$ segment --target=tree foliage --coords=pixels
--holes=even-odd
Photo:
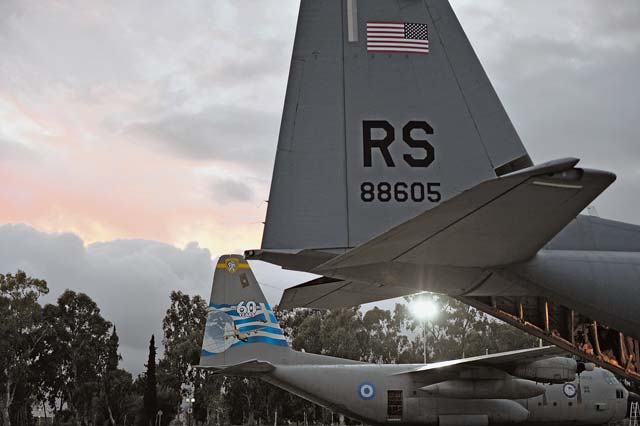
[[[110,363],[109,357],[113,357],[112,324],[103,318],[96,303],[85,294],[67,290],[58,299],[56,305],[47,306],[47,316],[52,326],[52,333],[50,337],[50,355],[56,360],[50,364],[54,372],[50,386],[59,400],[66,404],[75,415],[76,425],[88,424],[93,416],[93,399],[88,395],[99,395],[103,388]]]
[[[428,361],[436,361],[536,346],[537,340],[452,298],[437,297],[441,308],[438,317],[423,324],[411,315],[408,304],[396,304],[393,310],[374,308],[365,312],[357,308],[321,312],[308,310],[276,311],[276,315],[293,349],[308,352],[375,363],[422,363],[424,339],[426,337]],[[304,419],[329,422],[332,413],[257,379],[185,375],[191,380],[189,388],[200,402],[194,407],[194,417],[201,421],[243,424],[272,423],[276,420],[298,422]],[[179,335],[191,340],[191,346],[182,339],[177,339],[182,347],[200,348],[207,311],[198,299],[189,299],[185,294],[172,294],[170,307],[164,325],[173,324],[169,330],[175,330],[177,324],[191,322],[200,329],[195,338],[184,332],[170,335],[165,332],[165,361],[172,365],[182,365],[184,359],[169,360],[189,352],[169,350],[174,344],[170,337]]]
[[[101,315],[99,307],[88,295],[67,290],[52,304],[41,306],[38,299],[48,292],[46,282],[19,273],[0,276],[0,426],[29,425],[31,408],[34,404],[50,408],[55,416],[55,423],[79,426],[153,425],[159,409],[163,412],[161,423],[165,426],[183,409],[188,408],[193,421],[210,424],[266,424],[304,421],[330,423],[333,413],[257,379],[224,378],[193,367],[198,364],[207,315],[207,305],[204,299],[177,291],[171,292],[163,324],[163,356],[157,359],[155,337],[150,342],[147,370],[134,381],[132,375],[119,367],[119,338],[115,327]],[[374,308],[366,311],[356,308],[323,312],[307,310],[275,311],[276,315],[293,349],[308,352],[374,363],[422,363],[424,345],[430,362],[531,347],[538,342],[533,338],[451,298],[439,296],[440,311],[438,317],[425,322],[418,321],[410,313],[411,298],[389,310]]]
[[[203,373],[191,367],[199,363],[200,351],[206,322],[207,308],[206,302],[198,295],[191,297],[179,291],[172,291],[170,295],[170,304],[163,319],[164,347],[165,356],[161,362],[162,377],[161,384],[165,387],[172,390],[178,395],[185,395],[182,386],[185,382],[192,383],[199,382]]]
[[[142,419],[140,424],[143,426],[150,426],[154,424],[158,407],[157,383],[156,376],[156,355],[155,336],[152,335],[149,343],[148,360],[146,366],[147,367],[144,384],[143,411]]]
[[[31,423],[32,406],[37,405],[52,411],[56,422],[82,425],[95,424],[98,418],[112,425],[121,424],[124,415],[132,415],[127,393],[132,390],[131,374],[119,368],[118,337],[114,326],[102,317],[99,307],[88,295],[67,290],[52,304],[41,306],[38,299],[48,292],[45,281],[28,277],[24,272],[20,271],[14,275],[0,275],[0,363],[3,367],[0,379],[2,386],[0,391],[2,414],[2,426]]]
[[[0,420],[4,426],[9,426],[11,422],[10,409],[15,408],[16,396],[21,396],[21,401],[28,400],[30,394],[36,392],[35,386],[26,386],[37,382],[35,365],[42,349],[42,341],[48,328],[42,317],[42,309],[38,302],[39,297],[47,293],[48,289],[45,281],[28,277],[24,272],[19,271],[15,274],[0,275],[0,404],[1,415]]]

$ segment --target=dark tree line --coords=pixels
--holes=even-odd
[[[57,421],[78,425],[94,424],[97,417],[114,426],[118,420],[117,416],[125,409],[128,403],[122,399],[122,387],[129,388],[132,382],[130,373],[119,369],[118,338],[115,327],[102,317],[96,303],[86,295],[67,290],[59,297],[56,303],[42,306],[38,303],[39,297],[49,292],[45,281],[31,278],[21,271],[13,275],[0,275],[0,380],[1,425],[28,424],[33,406],[45,407]]]
[[[364,313],[358,308],[337,310],[324,312],[307,310],[280,311],[276,309],[276,315],[293,349],[303,351],[375,363],[422,363],[425,335],[429,362],[532,347],[538,345],[538,340],[451,298],[439,296],[440,312],[436,318],[423,324],[412,317],[407,304],[396,304],[392,311],[375,308]],[[333,413],[256,379],[224,378],[190,367],[198,363],[206,315],[206,302],[198,296],[192,297],[174,291],[171,295],[171,305],[164,322],[166,353],[162,363],[179,366],[172,377],[187,377],[192,386],[184,395],[195,396],[194,417],[199,422],[211,424],[271,424],[288,421],[330,424],[334,418]],[[424,325],[426,333],[421,332]]]
[[[37,299],[48,292],[46,282],[29,277],[23,272],[0,276],[0,426],[20,426],[33,424],[32,407],[46,407],[55,424],[81,426],[148,426],[156,424],[158,410],[162,411],[161,422],[165,426],[185,408],[191,408],[191,420],[198,423],[217,424],[267,424],[291,422],[329,423],[337,418],[330,412],[256,379],[224,378],[193,367],[198,364],[208,305],[200,296],[192,296],[176,291],[172,292],[163,322],[163,356],[157,360],[155,339],[151,338],[146,371],[134,380],[131,374],[119,367],[118,336],[115,327],[101,316],[99,307],[87,295],[66,290],[54,304],[40,305]],[[451,298],[440,297],[441,313],[433,320],[422,323],[413,318],[406,304],[396,304],[393,310],[372,309],[366,312],[354,308],[324,312],[305,310],[275,311],[293,349],[374,363],[422,363],[425,336],[429,362],[535,346],[536,340]]]

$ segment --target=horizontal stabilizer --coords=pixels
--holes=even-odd
[[[202,366],[199,368],[213,369],[216,373],[230,376],[246,376],[266,374],[274,370],[275,367],[271,363],[264,361],[250,360],[238,364],[227,366]]]
[[[378,286],[354,281],[343,281],[325,277],[316,279],[285,290],[279,305],[280,309],[306,308],[321,309],[331,309],[347,307],[414,294],[416,290],[415,288],[383,285]]]
[[[608,172],[575,168],[578,159],[566,159],[545,164],[481,183],[469,190],[361,245],[343,255],[337,257],[318,267],[314,272],[334,277],[339,269],[385,262],[397,262],[424,265],[466,267],[491,267],[516,263],[529,259],[586,207],[615,180],[615,175]]]
[[[278,265],[285,269],[300,271],[312,271],[318,266],[327,262],[338,255],[344,253],[344,250],[340,250],[339,253],[335,253],[326,251],[314,250],[248,250],[244,252],[247,259],[262,261]]]

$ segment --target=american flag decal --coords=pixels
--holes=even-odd
[[[367,52],[393,52],[410,53],[429,54],[429,49],[428,30],[426,24],[418,23],[376,22],[367,22]]]

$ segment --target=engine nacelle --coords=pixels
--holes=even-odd
[[[513,375],[524,379],[532,380],[538,382],[558,384],[569,382],[575,380],[578,369],[578,363],[573,358],[559,357],[554,357],[534,361],[518,365],[514,370]]]
[[[545,387],[532,381],[513,378],[490,380],[450,380],[423,387],[421,390],[433,396],[438,397],[458,399],[506,399],[511,400],[526,399],[541,395],[545,393]]]

